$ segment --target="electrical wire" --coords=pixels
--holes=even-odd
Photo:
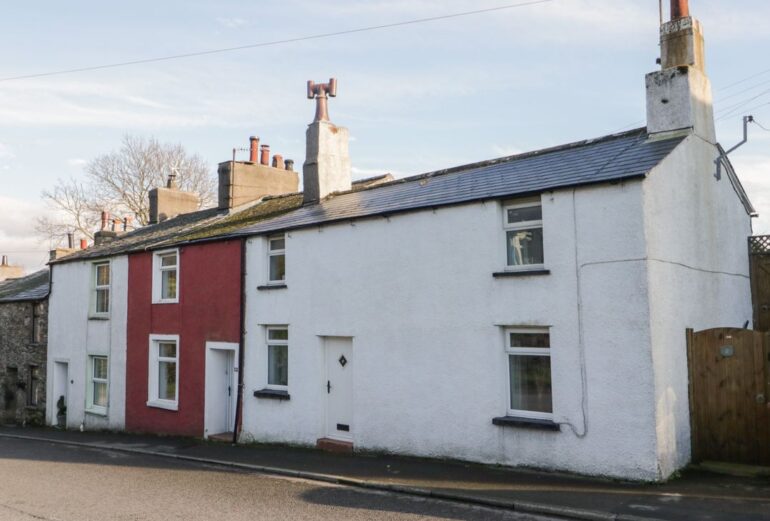
[[[331,32],[257,43],[231,47],[142,59],[62,70],[0,78],[0,82],[4,82],[27,79],[115,68],[166,61],[196,57],[257,48],[273,46],[304,41],[328,38],[358,33],[404,26],[468,16],[548,3],[555,0],[533,0],[525,2],[469,11],[461,12],[384,24]]]
[[[753,120],[753,124],[754,123],[762,129],[762,130],[770,132],[770,129],[765,127],[754,118]]]

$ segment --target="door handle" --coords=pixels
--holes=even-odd
[[[327,394],[331,393],[330,392],[331,387],[330,380],[327,380]]]

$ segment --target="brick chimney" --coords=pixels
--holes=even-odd
[[[101,226],[100,230],[94,233],[94,246],[97,247],[110,242],[117,238],[117,234],[115,231],[108,229],[108,223],[110,220],[110,214],[105,211],[101,211]]]
[[[647,126],[650,133],[662,132],[690,128],[696,134],[713,143],[716,141],[713,111],[713,101],[710,82],[705,72],[704,41],[702,27],[699,21],[689,15],[688,0],[671,0],[671,20],[663,24],[660,30],[661,70],[646,75],[647,105]]]
[[[0,262],[0,281],[8,279],[18,278],[24,276],[24,270],[21,266],[13,265],[9,264],[7,255],[2,255]]]
[[[316,113],[315,118],[306,131],[306,158],[303,168],[304,194],[304,204],[311,204],[322,200],[331,193],[351,190],[351,167],[348,147],[349,135],[348,129],[336,126],[329,121],[327,101],[329,96],[336,97],[337,79],[331,78],[328,84],[319,84],[309,81],[307,87],[307,97],[316,100]]]
[[[277,154],[273,157],[273,166],[269,166],[270,152],[269,145],[264,144],[260,147],[258,138],[250,137],[249,161],[236,161],[234,155],[233,160],[220,163],[218,169],[219,184],[218,197],[218,208],[223,209],[228,209],[252,202],[268,195],[278,195],[297,192],[299,187],[299,178],[297,173],[292,170],[293,161],[289,160],[284,161],[281,155]]]
[[[158,187],[149,191],[149,224],[156,224],[178,215],[197,211],[200,206],[200,199],[197,194],[180,190],[176,180],[176,174],[173,173],[168,176],[166,187]]]

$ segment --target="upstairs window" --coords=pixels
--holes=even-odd
[[[531,269],[542,268],[544,264],[542,208],[539,200],[533,200],[514,203],[504,206],[504,227],[506,235],[507,269]]]
[[[286,390],[288,386],[288,329],[285,327],[267,327],[267,339],[268,383],[267,387],[271,389]]]
[[[178,302],[179,294],[179,250],[172,250],[154,254],[153,299],[154,303],[174,303]]]
[[[552,419],[551,357],[550,338],[548,330],[522,329],[505,329],[506,341],[505,347],[508,360],[508,373],[510,397],[508,411],[509,415],[522,417],[542,419]]]
[[[268,284],[280,284],[284,283],[286,274],[285,263],[285,235],[279,236],[268,238]]]
[[[96,316],[105,316],[109,315],[110,307],[110,293],[111,275],[109,262],[93,263],[93,283],[92,314]]]

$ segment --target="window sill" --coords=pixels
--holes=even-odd
[[[497,417],[492,419],[492,423],[495,425],[505,427],[518,427],[556,431],[560,431],[560,425],[551,420],[543,419],[538,419],[510,416],[506,416],[502,417]]]
[[[107,315],[98,315],[92,314],[88,316],[88,320],[100,320],[105,321],[110,319],[110,317],[107,313]]]
[[[156,401],[151,400],[146,402],[146,406],[174,411],[178,411],[178,406],[177,402],[163,401],[158,400]]]
[[[262,389],[260,390],[254,391],[254,396],[258,398],[262,398],[280,400],[289,400],[290,398],[289,392],[284,390],[268,389]]]
[[[257,286],[257,290],[270,290],[283,289],[287,289],[287,285],[284,283],[280,283],[282,284],[270,284]]]
[[[87,408],[86,410],[85,408],[85,413],[91,415],[103,417],[107,417],[108,413],[106,409],[103,410],[99,409],[91,409]]]
[[[531,270],[523,270],[509,271],[495,272],[492,274],[494,278],[521,277],[534,276],[539,276],[546,275],[550,274],[550,270],[546,269],[533,269]]]
[[[180,300],[176,299],[172,300],[171,299],[167,299],[165,300],[156,300],[152,301],[152,304],[178,304]]]

